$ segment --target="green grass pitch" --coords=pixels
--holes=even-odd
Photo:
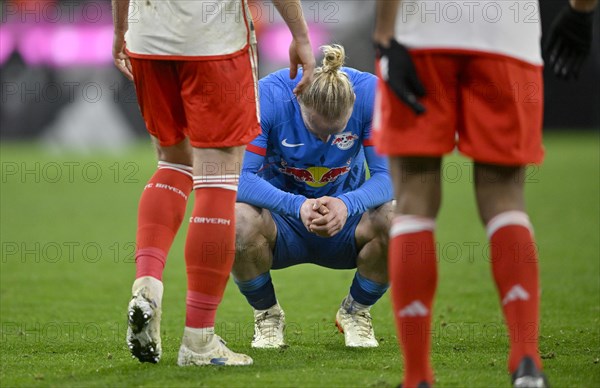
[[[131,358],[125,345],[126,307],[134,274],[133,251],[138,196],[155,167],[154,156],[149,144],[134,147],[125,155],[52,155],[33,145],[4,144],[1,148],[1,226],[0,315],[0,386],[366,386],[385,387],[398,385],[402,371],[388,295],[373,308],[374,326],[381,345],[378,349],[360,350],[346,349],[332,322],[339,303],[348,290],[354,271],[335,271],[308,265],[273,272],[274,284],[288,321],[287,337],[289,348],[279,351],[251,350],[252,311],[231,281],[217,316],[217,330],[234,350],[246,352],[256,361],[252,367],[177,368],[176,357],[184,325],[185,278],[183,247],[185,226],[177,237],[166,267],[162,331],[164,355],[159,365],[141,364]],[[599,228],[600,202],[598,133],[565,132],[546,135],[547,159],[542,167],[529,169],[527,190],[528,210],[535,227],[540,256],[542,283],[541,351],[551,383],[556,387],[590,387],[600,385],[600,287]],[[476,216],[469,162],[453,155],[446,160],[443,205],[438,224],[440,279],[434,313],[433,361],[438,386],[509,386],[505,363],[508,346],[486,252],[485,233]]]

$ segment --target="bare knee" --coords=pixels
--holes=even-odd
[[[525,166],[501,166],[476,163],[474,172],[475,176],[475,188],[479,214],[482,222],[486,224],[494,217],[501,213],[512,210],[525,211],[524,194]]]
[[[243,250],[247,249],[255,244],[258,240],[265,240],[263,228],[264,230],[263,224],[262,209],[253,206],[245,203],[236,203],[235,207],[236,221],[236,249]]]
[[[156,138],[153,138],[157,154],[158,160],[176,164],[180,164],[188,166],[192,166],[193,161],[192,154],[192,148],[187,139],[185,139],[179,143],[175,145],[171,146],[161,146]]]
[[[375,216],[373,222],[374,228],[377,234],[377,237],[387,244],[389,234],[389,230],[391,226],[395,213],[396,201],[389,201],[376,209]]]
[[[387,244],[389,231],[394,215],[395,204],[394,201],[390,201],[374,209],[370,209],[363,214],[355,232],[355,237],[359,248],[371,241],[376,239],[381,242]]]
[[[371,209],[364,213],[356,230],[355,235],[359,252],[357,258],[357,266],[360,274],[374,281],[381,283],[387,283],[387,257],[389,237],[388,236],[389,229],[394,215],[394,204],[390,201],[375,209]]]
[[[396,213],[416,215],[432,218],[436,218],[441,202],[441,158],[435,157],[395,157],[390,159],[390,171],[394,185],[395,196],[397,201],[396,209]]]
[[[272,263],[272,251],[274,246],[276,233],[276,228],[268,211],[243,203],[236,203],[236,252],[235,259],[232,271],[236,279],[244,281],[251,279],[270,270]]]

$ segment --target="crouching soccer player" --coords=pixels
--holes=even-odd
[[[277,348],[284,345],[285,315],[276,298],[269,271],[304,263],[311,263],[334,269],[358,268],[348,294],[343,300],[336,316],[336,325],[345,335],[346,347],[378,347],[371,322],[370,308],[388,289],[386,257],[388,224],[392,216],[392,189],[386,161],[377,155],[371,145],[370,134],[376,79],[373,75],[343,67],[344,49],[340,45],[323,46],[325,57],[311,85],[295,98],[292,91],[299,79],[289,80],[289,69],[280,70],[259,81],[262,133],[246,148],[236,207],[236,256],[233,269],[233,275],[240,290],[254,309],[255,329],[252,348]],[[365,181],[365,157],[372,177]]]

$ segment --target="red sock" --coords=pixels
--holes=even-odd
[[[161,161],[158,165],[158,169],[145,187],[139,203],[138,216],[138,225],[136,243],[136,278],[144,276],[151,276],[162,281],[162,275],[166,261],[166,257],[185,214],[187,200],[192,188],[192,180],[191,167]]]
[[[224,292],[235,257],[235,206],[238,175],[223,177],[194,177],[195,201],[194,208],[190,222],[186,243],[185,254],[188,279],[188,291],[186,301],[186,327],[201,328],[214,327],[216,311]]]
[[[404,358],[405,372],[403,387],[409,388],[416,387],[420,382],[425,381],[432,385],[433,381],[433,372],[430,361],[431,333],[431,313],[433,300],[437,282],[437,268],[435,247],[433,231],[435,226],[435,220],[416,216],[398,216],[394,219],[390,234],[390,243],[388,263],[395,317],[397,326],[397,333],[400,340]]]
[[[532,228],[527,214],[520,211],[507,211],[494,217],[487,225],[487,231],[491,244],[492,271],[499,292],[505,319],[508,328],[510,341],[509,372],[514,372],[517,368],[519,363],[524,356],[530,356],[541,370],[541,361],[538,351],[539,319],[539,280],[537,250],[532,233]]]

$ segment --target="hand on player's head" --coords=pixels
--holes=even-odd
[[[310,41],[299,42],[294,39],[290,45],[289,49],[290,63],[290,78],[293,79],[297,77],[298,69],[301,65],[303,70],[301,81],[296,86],[293,92],[297,95],[303,91],[312,81],[316,64]]]
[[[310,130],[321,138],[327,137],[344,129],[351,115],[356,98],[353,86],[348,75],[343,69],[345,54],[344,46],[334,45],[321,46],[324,56],[321,66],[315,69],[314,78],[311,82],[297,97],[298,103],[300,104],[304,122]]]

